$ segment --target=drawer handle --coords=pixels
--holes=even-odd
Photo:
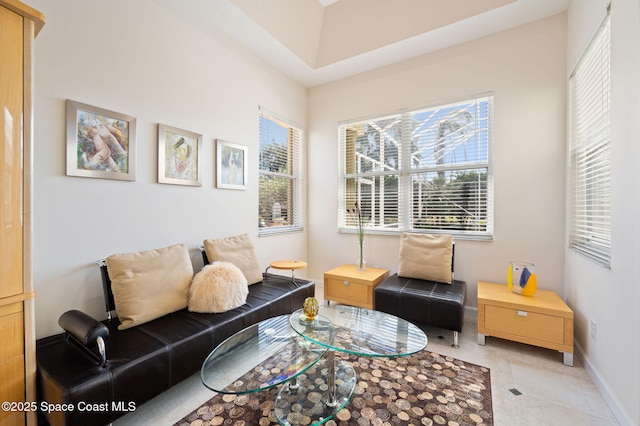
[[[343,285],[348,286],[350,284],[349,281],[345,281],[347,280],[343,281]]]
[[[527,317],[528,316],[528,312],[519,310],[517,312],[518,317],[519,316]]]

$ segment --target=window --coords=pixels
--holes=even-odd
[[[365,120],[344,122],[339,125],[341,161],[339,221],[339,230],[348,232],[354,230],[354,223],[347,212],[357,204],[371,220],[366,231],[376,233],[396,233],[405,232],[446,233],[471,239],[491,239],[493,231],[492,210],[493,201],[491,159],[492,108],[493,96],[484,96],[461,102],[394,114]]]
[[[609,117],[610,103],[610,26],[608,16],[601,26],[570,77],[570,126],[571,131],[570,148],[571,209],[570,216],[569,241],[570,247],[582,254],[608,266],[611,261],[610,249],[611,241],[610,123]]]
[[[259,235],[265,235],[269,234],[302,230],[302,202],[301,151],[302,131],[282,120],[261,110],[259,116]]]

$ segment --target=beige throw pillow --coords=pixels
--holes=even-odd
[[[188,300],[189,287],[193,278],[193,268],[187,247],[183,243],[164,248],[123,254],[116,254],[106,258],[106,262],[117,312],[120,322],[119,329],[126,329],[152,320],[186,307]]]
[[[398,269],[398,276],[412,278],[420,279],[450,284],[452,283],[452,263],[453,237],[450,235],[439,235],[421,234],[403,233],[401,237],[399,268]]]
[[[195,275],[189,293],[189,298],[188,307],[189,311],[203,313],[220,313],[245,305],[248,294],[248,285],[245,277],[241,270],[230,262],[217,261],[212,264],[204,266],[202,270]]]
[[[263,281],[263,276],[252,241],[246,233],[241,235],[220,239],[209,239],[204,241],[205,252],[210,262],[221,261],[231,262],[241,270],[245,276],[249,285]]]

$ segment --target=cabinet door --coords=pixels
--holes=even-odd
[[[22,302],[0,306],[0,334],[3,340],[0,350],[0,376],[2,380],[0,384],[0,401],[18,402],[25,400],[24,339],[24,315]],[[23,410],[0,410],[0,425],[24,425],[25,417]]]
[[[3,7],[0,7],[0,251],[0,334],[2,341],[0,348],[0,401],[25,401],[24,332],[24,320],[22,302],[7,305],[3,303],[2,298],[23,293],[23,159],[22,155],[23,73],[23,17]],[[24,424],[25,420],[24,412],[2,410],[0,414],[0,425],[15,425]]]
[[[0,138],[0,298],[23,293],[23,223],[22,219],[23,205],[22,119],[23,109],[23,17],[3,7],[0,7],[0,77]]]

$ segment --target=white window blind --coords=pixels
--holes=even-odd
[[[302,131],[290,124],[261,109],[259,115],[259,235],[265,235],[269,234],[302,230],[302,175],[301,171],[302,147]]]
[[[446,233],[468,238],[491,239],[493,231],[491,159],[492,96],[483,96],[461,102],[404,112],[381,117],[340,123],[339,128],[341,167],[339,194],[339,230],[349,232],[355,229],[350,210],[357,205],[370,220],[366,231],[372,233],[398,233],[403,232]]]
[[[610,149],[610,26],[608,15],[570,77],[571,127],[570,154],[571,202],[571,222],[569,240],[570,247],[583,254],[605,265],[611,265],[611,172]]]

